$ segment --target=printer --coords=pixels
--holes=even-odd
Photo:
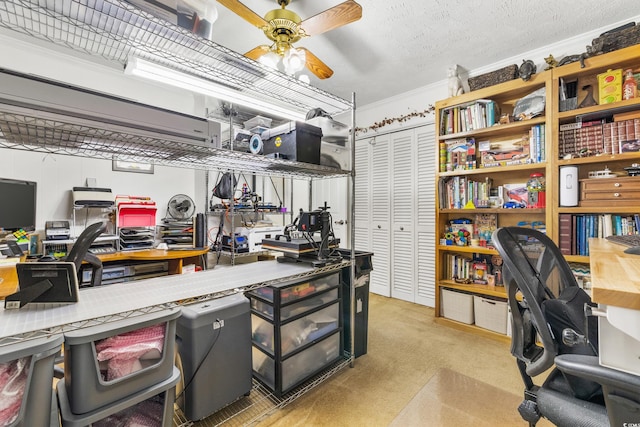
[[[109,207],[114,205],[115,201],[115,197],[111,189],[106,188],[88,187],[73,187],[73,200],[74,206],[95,207]]]

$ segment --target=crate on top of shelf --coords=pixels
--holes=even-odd
[[[598,81],[598,104],[607,104],[622,101],[622,69],[611,70],[611,69],[603,73],[597,75]]]
[[[495,101],[487,99],[479,99],[475,101],[447,108],[441,111],[440,122],[440,135],[452,134],[471,131],[490,127],[497,123],[500,113],[499,106]]]
[[[156,214],[157,210],[156,203],[150,197],[140,196],[119,195],[115,198],[117,210],[117,225],[119,228],[124,227],[154,227],[156,224]]]
[[[255,128],[262,128],[267,129],[271,127],[272,119],[264,117],[258,115],[244,122],[244,129],[251,130]]]
[[[530,145],[530,139],[528,134],[522,134],[520,137],[505,139],[496,138],[496,139],[481,141],[478,142],[478,149],[480,156],[480,167],[485,168],[532,163]]]
[[[440,144],[440,168],[441,172],[459,170],[471,170],[476,169],[476,144],[474,138],[459,138],[457,139],[449,140]]]

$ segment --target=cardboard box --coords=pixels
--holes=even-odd
[[[622,69],[617,69],[615,70],[609,70],[604,73],[598,74],[599,104],[604,104],[617,102],[622,100]]]

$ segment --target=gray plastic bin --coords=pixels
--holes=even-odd
[[[175,388],[180,379],[180,371],[173,366],[172,374],[169,378],[137,393],[123,398],[106,406],[84,414],[72,414],[64,383],[59,381],[56,387],[60,409],[62,427],[83,427],[87,426],[100,427],[106,427],[130,425],[155,425],[163,427],[172,427],[175,401]],[[136,420],[136,416],[143,416],[144,418]]]
[[[106,406],[151,387],[171,377],[174,365],[176,321],[181,312],[179,306],[155,312],[127,318],[65,333],[64,354],[64,382],[71,412],[75,414],[84,414]],[[131,364],[126,371],[117,364],[113,365],[113,371],[117,373],[121,371],[130,372],[121,376],[109,373],[106,375],[116,375],[112,378],[105,377],[105,362],[99,362],[96,347],[105,343],[105,339],[116,337],[121,338],[133,333],[154,326],[164,327],[164,333],[161,351],[153,350],[142,355],[129,358]],[[127,355],[136,354],[134,350],[130,354],[126,351],[116,357],[122,358]],[[141,340],[135,344],[140,345]]]
[[[185,306],[177,325],[177,345],[182,364],[183,372],[184,390],[181,397],[177,400],[186,417],[191,420],[199,420],[221,409],[241,397],[250,393],[252,386],[251,327],[249,301],[243,294],[237,294],[201,303]]]
[[[52,408],[54,365],[54,360],[62,347],[63,337],[60,333],[52,336],[31,339],[8,344],[1,343],[0,350],[0,370],[6,369],[14,374],[13,381],[17,397],[22,393],[20,406],[15,408],[17,412],[5,413],[6,419],[0,419],[0,425],[11,427],[49,427],[52,416],[52,409],[57,412],[57,408]],[[18,363],[23,364],[22,375],[16,370]],[[8,384],[0,384],[0,390],[4,389]]]

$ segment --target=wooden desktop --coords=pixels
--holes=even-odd
[[[621,245],[612,243],[604,239],[591,238],[589,242],[590,263],[592,290],[592,300],[598,304],[640,310],[640,255],[628,254],[624,253],[626,247]]]
[[[98,255],[103,263],[112,265],[120,262],[133,261],[168,261],[169,266],[168,270],[168,274],[181,274],[184,266],[189,264],[204,265],[200,257],[208,253],[208,248],[203,249],[183,250],[164,250],[154,249],[131,251],[122,251],[111,254]],[[2,263],[0,269],[0,299],[4,299],[6,296],[15,292],[18,284],[15,263]]]

